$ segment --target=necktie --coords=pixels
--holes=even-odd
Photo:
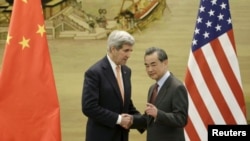
[[[150,103],[155,104],[155,101],[157,96],[158,90],[158,86],[160,86],[156,83],[153,90],[150,101]]]
[[[120,90],[122,98],[123,101],[124,99],[124,90],[122,81],[121,74],[120,75],[121,70],[120,66],[118,66],[116,67],[117,77],[116,75],[117,80]]]

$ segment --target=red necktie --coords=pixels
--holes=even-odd
[[[150,103],[155,104],[155,101],[157,96],[158,90],[158,86],[160,86],[156,83],[153,90],[150,101]]]

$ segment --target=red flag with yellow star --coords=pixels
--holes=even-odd
[[[45,30],[42,6],[41,4],[41,0],[15,0],[14,3],[9,28],[2,65],[0,72],[0,141],[61,141],[60,116],[60,112],[59,105],[52,67]]]

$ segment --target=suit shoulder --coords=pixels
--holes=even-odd
[[[176,76],[172,75],[170,77],[172,81],[170,82],[173,84],[177,86],[184,85],[184,82],[177,78]]]
[[[131,68],[126,65],[124,65],[122,66],[124,70],[132,71],[131,70]]]
[[[90,66],[87,70],[88,71],[95,71],[100,69],[105,63],[105,57],[101,59],[96,62]]]

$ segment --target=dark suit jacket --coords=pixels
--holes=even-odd
[[[82,96],[82,111],[88,118],[86,129],[86,141],[128,141],[128,134],[129,130],[126,130],[120,126],[116,124],[119,114],[124,113],[135,114],[139,114],[139,113],[134,106],[131,99],[131,70],[126,66],[121,66],[122,73],[125,93],[124,94],[125,99],[123,104],[121,95],[117,81],[110,64],[106,56],[87,70],[85,73],[85,75]]]
[[[166,80],[160,90],[156,99],[155,105],[158,110],[157,117],[155,120],[153,117],[145,115],[141,116],[135,116],[134,119],[134,123],[132,127],[133,128],[143,128],[143,127],[147,129],[147,141],[183,141],[185,140],[184,133],[184,128],[187,123],[188,113],[188,97],[186,89],[181,81],[174,77],[172,73],[171,73],[170,77]],[[148,102],[150,98],[153,90],[154,85],[152,85],[149,90],[148,97]]]

